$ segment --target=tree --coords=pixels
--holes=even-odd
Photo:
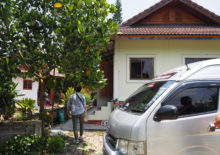
[[[110,41],[110,36],[116,29],[116,25],[112,20],[107,18],[109,13],[114,11],[114,7],[107,4],[105,0],[64,0],[60,3],[53,0],[10,0],[8,4],[13,5],[9,7],[11,10],[13,19],[10,19],[10,26],[14,35],[13,45],[15,45],[15,49],[10,53],[6,52],[11,57],[16,58],[19,66],[25,68],[28,72],[23,73],[23,77],[34,77],[39,83],[40,113],[40,117],[42,121],[42,130],[44,127],[44,112],[45,92],[47,87],[54,86],[54,79],[50,73],[53,69],[57,68],[69,76],[74,75],[75,83],[81,82],[85,85],[92,81],[96,81],[92,84],[99,84],[103,77],[103,73],[98,69],[101,58],[100,54],[104,47]]]
[[[0,87],[0,114],[6,119],[10,118],[14,112],[15,108],[15,102],[16,104],[15,98],[17,95],[17,93],[15,89],[17,84],[13,83],[12,79],[19,71],[17,68],[17,59],[16,59],[10,56],[15,53],[16,50],[14,42],[15,38],[16,39],[12,24],[12,12],[11,7],[13,7],[14,3],[7,0],[2,0],[0,3],[0,55],[0,80],[1,78]]]
[[[58,67],[60,63],[62,58],[61,58],[64,53],[62,50],[62,38],[55,31],[58,27],[57,16],[55,16],[56,12],[56,8],[54,8],[54,1],[50,0],[37,0],[39,1],[31,0],[15,0],[15,4],[12,10],[13,14],[13,21],[12,25],[16,34],[16,40],[13,41],[16,45],[16,53],[12,55],[19,61],[19,66],[27,70],[22,76],[27,77],[32,77],[39,82],[39,86],[40,118],[42,121],[42,130],[44,127],[44,113],[45,93],[47,84],[50,84],[53,78],[50,74],[51,70],[52,70]]]
[[[113,19],[117,24],[121,24],[122,22],[122,11],[121,4],[121,0],[116,0],[115,7],[116,7],[116,11],[113,16]]]
[[[9,62],[9,59],[7,58],[1,58],[0,61],[0,80],[1,78],[0,87],[0,115],[2,115],[5,120],[6,118],[6,120],[12,116],[15,110],[15,105],[16,103],[15,98],[18,94],[17,95],[16,88],[17,84],[15,84],[12,80],[14,69],[13,71],[14,64],[13,62]]]
[[[80,84],[86,87],[91,89],[103,87],[106,81],[105,81],[103,73],[104,72],[99,69],[99,65],[101,60],[101,53],[110,40],[111,35],[116,32],[116,23],[112,19],[108,18],[108,13],[113,13],[115,9],[113,5],[108,5],[105,0],[76,0],[66,0],[63,8],[59,15],[62,16],[61,23],[66,23],[60,30],[65,37],[64,46],[64,51],[68,52],[62,66],[62,68],[66,75],[72,82],[73,85],[77,85]]]

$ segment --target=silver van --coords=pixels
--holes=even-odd
[[[103,151],[103,155],[118,155],[122,154],[129,155],[220,155],[220,132],[213,127],[213,122],[220,109],[219,106],[220,69],[220,59],[214,59],[195,63],[176,68],[165,73],[142,86],[129,97],[127,99],[121,107],[114,110],[109,118],[108,125],[108,130],[104,136]]]

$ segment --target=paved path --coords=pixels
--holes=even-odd
[[[73,130],[72,123],[72,119],[70,119],[65,122],[66,123],[60,124],[52,128],[52,132],[67,131],[71,131]],[[88,124],[84,123],[84,130],[89,131],[106,131],[107,128],[105,126],[93,124]],[[87,114],[85,118],[86,120],[88,119],[88,115],[92,115],[90,114],[94,113],[95,110],[97,110],[97,107],[95,107],[87,111]]]
[[[72,119],[69,119],[64,123],[56,126],[51,129],[51,135],[61,134],[62,135],[66,136],[67,138],[65,142],[65,153],[59,154],[60,155],[102,155],[103,135],[106,130],[106,127],[98,125],[90,124],[84,124],[84,141],[78,145],[74,145],[73,143],[74,135],[73,137]]]
[[[72,119],[70,119],[65,122],[66,123],[60,124],[52,128],[51,132],[58,132],[62,130],[65,131],[71,131],[73,130],[72,123]],[[103,126],[99,125],[91,124],[84,124],[84,130],[89,131],[106,131],[107,128]]]

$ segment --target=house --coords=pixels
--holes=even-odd
[[[17,100],[21,100],[23,98],[29,98],[35,101],[35,103],[37,103],[38,99],[38,94],[39,82],[35,81],[31,78],[24,78],[18,77],[13,79],[13,82],[17,84],[17,85],[16,89],[18,93],[21,96],[16,97]],[[34,106],[37,108],[38,108],[37,104]]]
[[[99,105],[104,104],[111,99],[116,98],[123,101],[133,92],[147,81],[169,69],[189,63],[207,59],[216,58],[220,57],[220,16],[217,15],[189,0],[161,0],[160,2],[138,14],[120,25],[118,33],[113,36],[112,48],[103,53],[103,62],[101,66],[104,71],[109,82],[108,86],[99,92]]]
[[[39,82],[33,79],[34,78],[29,78],[15,77],[17,78],[13,78],[13,82],[17,84],[16,91],[17,91],[19,96],[15,98],[18,100],[20,100],[24,98],[28,98],[34,100],[36,104],[35,103],[35,108],[37,108],[38,110],[39,107],[37,103],[38,103],[38,98]],[[64,76],[64,75],[59,73],[58,69],[53,69],[50,73],[50,75],[55,77],[58,78],[63,78]],[[50,89],[49,92],[49,97],[51,102],[55,101],[54,100],[54,89]],[[21,72],[27,72],[27,70],[23,68],[21,68]]]

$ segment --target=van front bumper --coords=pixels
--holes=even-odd
[[[117,152],[116,148],[114,148],[110,142],[109,142],[107,138],[107,134],[104,134],[103,139],[103,155],[122,155],[118,150]]]

